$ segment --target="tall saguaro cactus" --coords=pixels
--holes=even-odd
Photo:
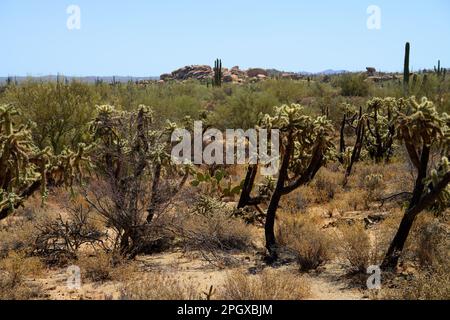
[[[410,69],[410,44],[408,41],[405,46],[404,68],[403,80],[404,92],[405,97],[409,92]]]
[[[434,70],[438,75],[441,75],[442,71],[441,67],[440,60],[438,60],[438,63],[437,68],[435,65]]]
[[[220,59],[216,59],[214,66],[214,71],[213,86],[216,87],[221,87],[222,83],[222,75],[223,77],[222,68],[222,62]]]

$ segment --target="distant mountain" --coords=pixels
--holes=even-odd
[[[333,75],[347,73],[350,71],[344,70],[338,70],[329,69],[319,72],[313,72],[301,71],[297,73],[301,75],[307,75],[305,76],[312,75]]]
[[[350,71],[342,70],[335,70],[329,69],[318,73],[318,74],[323,75],[331,75],[347,73]]]
[[[19,83],[23,82],[27,80],[39,81],[48,82],[52,82],[57,81],[58,77],[63,81],[70,81],[74,80],[89,83],[94,83],[98,80],[102,81],[106,83],[111,83],[114,81],[121,83],[126,83],[130,81],[134,82],[138,81],[147,80],[159,80],[159,77],[146,77],[118,76],[96,77],[98,76],[75,77],[68,76],[46,75],[47,76],[27,77],[19,77],[11,76],[10,79]],[[0,83],[6,83],[8,78],[9,77],[0,77]]]

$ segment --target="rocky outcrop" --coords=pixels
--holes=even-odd
[[[160,76],[160,79],[165,81],[170,80],[177,80],[179,81],[193,79],[200,80],[204,80],[211,79],[214,73],[211,67],[206,65],[193,65],[189,66],[186,66],[182,68],[178,69],[174,71],[170,74],[164,74]]]
[[[214,71],[210,66],[204,65],[191,65],[176,70],[169,74],[164,74],[159,77],[163,81],[167,81],[171,80],[180,81],[192,79],[202,81],[210,81],[214,75]],[[241,83],[247,80],[256,81],[263,80],[274,76],[269,71],[261,68],[252,68],[245,71],[240,69],[239,66],[235,66],[230,69],[224,68],[222,69],[223,75],[223,83]],[[298,75],[291,73],[283,73],[282,78],[298,79]]]
[[[255,68],[247,70],[247,76],[251,78],[258,78],[259,76],[263,76],[268,77],[268,72],[264,69],[258,68]]]

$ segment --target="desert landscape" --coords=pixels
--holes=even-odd
[[[380,71],[370,66],[361,71],[295,72],[271,68],[228,66],[226,60],[205,61],[211,65],[187,65],[154,77],[84,76],[7,76],[0,79],[0,300],[434,300],[450,299],[450,162],[450,79],[444,61],[429,61],[429,67],[420,70],[411,68],[417,49],[414,42],[403,42],[395,58],[399,72]]]

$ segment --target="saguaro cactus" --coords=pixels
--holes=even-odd
[[[442,71],[441,67],[440,60],[438,60],[438,63],[437,68],[435,65],[434,69],[435,73],[438,73],[436,74],[441,75]]]
[[[404,68],[403,81],[404,90],[404,94],[405,96],[409,94],[409,88],[410,70],[410,66],[409,68],[410,60],[410,44],[408,41],[405,46]]]
[[[214,71],[213,86],[217,87],[221,87],[222,83],[222,79],[223,75],[222,70],[222,62],[220,59],[216,59],[214,67]]]
[[[405,243],[416,218],[421,212],[435,204],[443,204],[443,207],[448,207],[450,203],[450,191],[448,185],[450,182],[450,173],[449,152],[450,138],[449,117],[445,114],[439,114],[436,110],[432,102],[424,98],[419,104],[413,97],[409,101],[409,110],[408,114],[400,113],[396,127],[397,136],[405,145],[410,158],[417,171],[417,177],[414,188],[413,193],[396,235],[392,241],[382,264],[382,268],[387,269],[396,268]],[[440,149],[442,157],[441,162],[434,168],[430,168],[430,157],[432,148]]]
[[[268,115],[264,116],[262,123],[262,127],[280,130],[280,137],[282,146],[281,157],[281,164],[275,189],[272,194],[266,216],[265,227],[266,247],[269,253],[269,260],[273,262],[277,257],[276,242],[274,231],[274,227],[277,209],[282,196],[290,193],[302,185],[306,184],[312,180],[319,170],[327,161],[332,155],[334,148],[332,142],[333,128],[329,120],[322,116],[314,119],[304,114],[302,105],[293,104],[289,106],[287,104],[277,108],[273,117]]]

